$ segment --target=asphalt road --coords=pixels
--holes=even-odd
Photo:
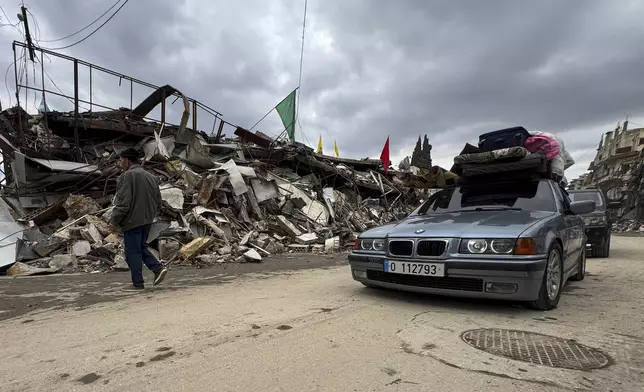
[[[0,331],[0,389],[4,391],[419,391],[644,391],[644,271],[644,238],[614,237],[611,259],[589,259],[587,280],[569,283],[558,309],[542,313],[509,303],[461,300],[369,289],[353,281],[341,257],[275,260],[260,267],[233,267],[227,270],[172,271],[165,286],[137,294],[124,294],[118,289],[127,276],[122,274],[62,276],[8,280],[0,280]],[[460,336],[464,331],[485,328],[538,332],[596,348],[608,362],[603,369],[582,371],[557,368],[516,361],[483,352],[466,344]],[[307,265],[320,268],[300,269]]]

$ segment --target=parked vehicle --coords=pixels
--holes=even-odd
[[[610,253],[612,221],[609,212],[610,209],[622,207],[620,202],[614,202],[608,203],[606,198],[600,189],[584,189],[582,190],[574,190],[568,191],[571,201],[581,201],[590,200],[595,202],[595,207],[594,211],[583,215],[586,237],[587,235],[587,242],[591,250],[591,256],[605,258],[609,257]]]
[[[442,190],[434,194],[405,220],[366,231],[359,236],[349,257],[353,278],[367,286],[455,296],[525,301],[536,309],[549,310],[558,305],[564,284],[569,279],[584,280],[586,264],[585,254],[586,240],[581,215],[595,210],[595,201],[571,201],[559,184],[549,179],[527,181],[464,185]]]

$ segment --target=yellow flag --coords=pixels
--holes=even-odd
[[[323,154],[322,139],[320,134],[318,142],[317,151],[315,151],[319,154]]]
[[[336,141],[334,139],[334,149],[336,157],[339,157],[339,152]]]

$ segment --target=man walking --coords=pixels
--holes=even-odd
[[[147,240],[151,225],[156,217],[161,203],[161,196],[156,178],[145,170],[139,165],[140,155],[138,151],[132,148],[128,148],[120,153],[119,166],[123,172],[118,181],[111,221],[112,226],[124,232],[125,258],[131,272],[133,286],[132,291],[144,290],[144,283],[142,270],[144,264],[153,272],[155,277],[153,285],[161,283],[167,274],[167,270],[150,252],[147,245]]]

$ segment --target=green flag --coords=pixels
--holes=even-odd
[[[294,125],[295,121],[296,99],[296,90],[294,90],[275,107],[282,121],[287,133],[290,140],[293,141],[295,140],[295,129]]]

